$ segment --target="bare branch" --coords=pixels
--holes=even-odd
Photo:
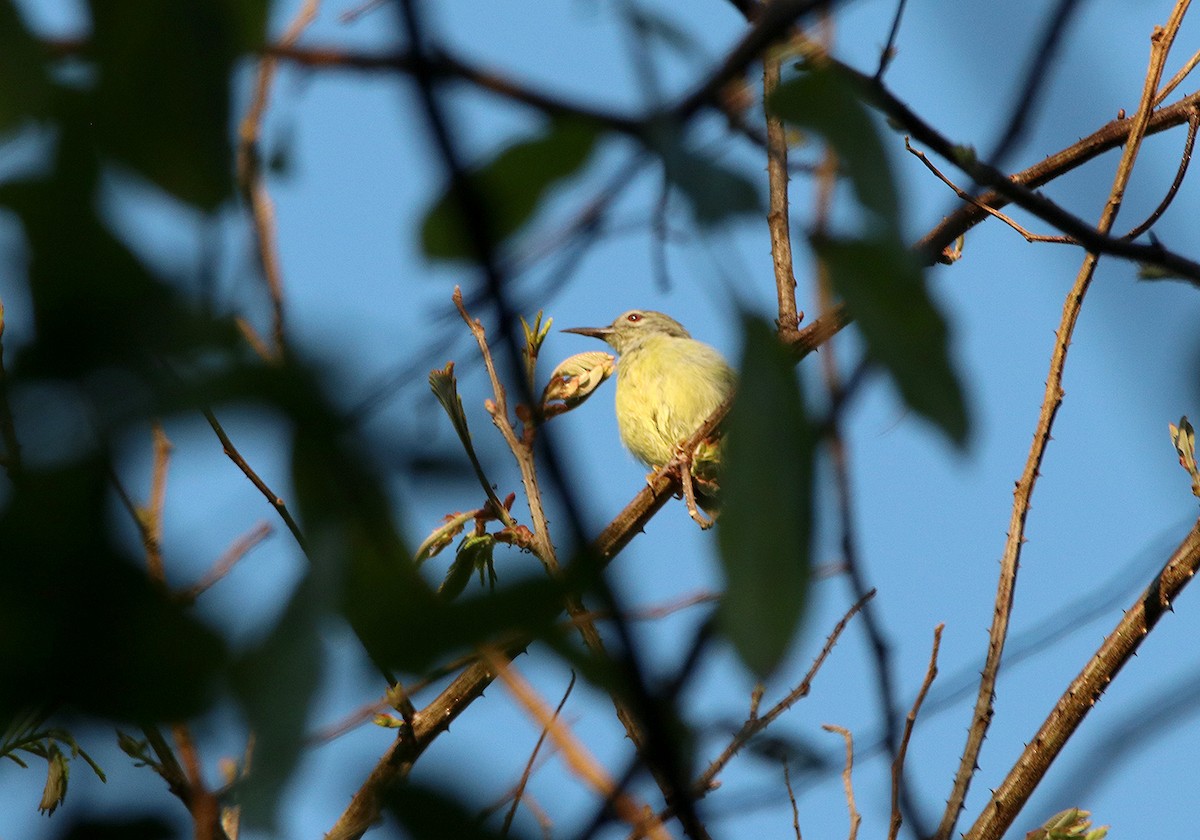
[[[985,212],[1003,222],[1015,230],[1029,242],[1039,242],[1063,244],[1079,244],[1075,240],[1065,236],[1051,236],[1035,234],[1029,231],[1007,215],[990,207],[979,199],[960,188],[937,168],[925,154],[911,145],[909,138],[905,136],[905,148],[922,162],[927,169],[952,190],[962,200],[978,207]]]
[[[798,808],[794,792],[791,784],[789,767],[785,756],[783,763],[785,787],[786,788],[793,815],[793,828],[796,840],[802,840],[799,819]]]
[[[859,827],[861,823],[861,816],[856,807],[853,789],[852,776],[854,758],[853,739],[850,731],[840,726],[825,724],[821,727],[827,731],[841,735],[845,742],[846,759],[842,775],[844,789],[848,807],[850,820],[849,840],[856,840]]]
[[[277,63],[276,59],[268,55],[260,63],[255,90],[246,115],[239,126],[239,140],[237,148],[237,164],[238,184],[252,217],[260,265],[272,305],[272,344],[268,360],[279,360],[284,350],[284,302],[282,274],[280,266],[273,204],[262,173],[260,143],[261,125]],[[293,46],[316,16],[320,0],[306,0],[280,40],[280,47]],[[260,341],[251,341],[252,345],[261,352],[265,345]]]
[[[509,831],[517,809],[521,802],[527,784],[542,746],[549,732],[549,726],[544,726],[532,751],[512,796],[512,804],[505,817],[501,831],[505,836]],[[562,710],[571,694],[576,682],[576,674],[572,672],[568,685],[560,701],[553,714],[552,720],[557,722]]]
[[[931,686],[937,675],[937,661],[944,624],[938,624],[934,631],[934,638],[929,663],[924,680],[911,709],[906,717],[904,731],[892,765],[891,818],[889,827],[888,840],[896,840],[902,821],[901,804],[902,800],[903,768],[908,746],[918,713]]]
[[[241,559],[271,534],[273,530],[269,523],[261,522],[250,531],[235,541],[216,563],[211,570],[202,577],[200,581],[183,591],[179,596],[182,600],[188,603],[194,602],[198,597],[226,576]]]
[[[733,757],[756,735],[768,726],[799,700],[808,695],[813,680],[849,622],[876,593],[872,590],[850,608],[835,626],[809,670],[799,684],[765,714],[760,716],[752,714],[744,723],[722,752],[699,777],[694,786],[695,793],[698,797],[706,794],[717,776]]]
[[[204,407],[202,412],[210,426],[222,444],[225,453],[269,502],[284,522],[302,550],[307,554],[307,546],[301,531],[282,498],[273,492],[244,458],[233,443],[211,409]]]
[[[776,323],[780,340],[786,343],[797,336],[802,315],[798,313],[789,220],[788,181],[788,145],[786,133],[782,120],[768,111],[766,118],[767,146],[767,167],[769,186],[769,208],[767,218],[776,286],[778,315]],[[763,64],[763,92],[765,102],[780,83],[783,46],[777,46],[768,51]]]
[[[1195,109],[1188,117],[1188,130],[1184,148],[1175,177],[1165,196],[1153,212],[1140,224],[1127,233],[1123,238],[1133,240],[1152,227],[1165,212],[1173,201],[1184,179],[1191,159],[1197,132],[1197,128],[1200,123],[1200,109]]]
[[[576,776],[598,794],[610,802],[616,814],[633,828],[637,837],[645,836],[662,840],[669,840],[669,835],[661,822],[645,804],[638,801],[630,794],[619,790],[605,770],[546,705],[527,682],[510,667],[507,659],[501,655],[485,651],[484,658],[513,696],[532,718],[547,731],[562,755],[567,765]]]
[[[1200,522],[1197,522],[1154,579],[1128,609],[1097,651],[1063,693],[1036,734],[1029,742],[1003,782],[998,786],[974,825],[964,836],[968,840],[998,840],[1007,830],[1066,743],[1123,667],[1136,653],[1162,617],[1172,609],[1172,603],[1200,569]]]
[[[1002,560],[988,649],[967,741],[941,823],[935,836],[941,840],[949,840],[977,767],[978,757],[992,717],[995,688],[1007,635],[1022,547],[1025,541],[1024,528],[1032,494],[1051,435],[1054,419],[1063,397],[1062,379],[1068,350],[1083,301],[1094,275],[1099,254],[1089,251],[1066,299],[1051,359],[1042,405],[1024,470],[1016,486],[1010,524]],[[1106,204],[1096,228],[1107,237],[1115,221],[1132,168],[1144,137],[1167,54],[1179,26],[1187,0],[1180,0],[1166,28],[1156,29],[1152,39],[1151,56],[1138,109]]]

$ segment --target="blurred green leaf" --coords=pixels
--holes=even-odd
[[[671,128],[652,134],[652,145],[662,158],[665,176],[687,198],[697,225],[708,229],[737,216],[766,214],[759,189],[752,180],[740,172],[703,153],[693,151],[686,146],[684,140],[677,129]]]
[[[13,485],[0,516],[0,578],[10,583],[0,588],[0,720],[20,709],[60,704],[116,720],[145,721],[186,719],[206,709],[213,695],[213,679],[226,662],[223,644],[212,632],[183,612],[182,608],[112,547],[111,518],[107,503],[108,467],[98,458],[51,470],[28,470]]]
[[[155,356],[235,346],[238,340],[233,324],[204,317],[190,309],[171,289],[156,280],[122,243],[113,236],[97,214],[97,188],[100,166],[83,112],[82,94],[63,91],[60,96],[61,121],[52,170],[33,179],[0,185],[0,202],[18,214],[28,243],[28,273],[38,339],[16,357],[23,374],[76,376],[107,366],[155,368]]]
[[[156,0],[89,0],[93,26],[89,54],[99,74],[93,98],[96,142],[103,153],[119,160],[176,197],[210,211],[232,195],[233,187],[231,75],[238,57],[265,42],[267,0],[179,0],[167,4]]]
[[[811,573],[811,548],[813,524],[813,466],[816,437],[808,421],[793,359],[777,341],[771,328],[760,318],[746,316],[743,321],[745,339],[737,394],[727,420],[721,474],[722,509],[717,521],[717,538],[727,585],[718,615],[719,625],[745,664],[762,679],[769,675],[782,660],[798,630],[807,603]]]
[[[889,232],[898,232],[899,199],[885,150],[873,119],[849,83],[834,71],[810,67],[798,77],[780,85],[767,102],[767,109],[784,120],[820,135],[837,152],[840,166],[850,179],[857,199],[864,207],[873,211]]]
[[[870,357],[888,371],[906,403],[914,410],[934,423],[957,445],[964,446],[969,436],[969,416],[959,379],[951,361],[947,323],[927,292],[919,266],[900,241],[884,238],[864,240],[811,237],[811,245],[829,269],[832,284],[849,309],[864,338]]]
[[[322,578],[322,569],[314,567],[297,588],[282,615],[263,642],[241,659],[235,669],[235,686],[255,742],[253,772],[239,788],[243,819],[247,825],[275,828],[278,800],[305,747],[306,728],[311,704],[322,675],[321,643],[319,632],[323,619],[331,610],[331,587]]]
[[[462,788],[462,780],[443,779],[436,789],[407,784],[390,792],[386,804],[387,810],[406,830],[405,836],[413,840],[444,840],[449,837],[458,840],[501,840],[506,837],[512,840],[520,840],[521,834],[513,830],[503,834],[484,825],[475,808],[466,806],[440,791]]]
[[[0,0],[0,134],[19,124],[22,119],[35,116],[44,116],[47,111],[50,97],[50,85],[45,66],[46,54],[27,30],[12,0]]]
[[[512,144],[489,161],[476,168],[469,176],[483,203],[489,228],[486,232],[491,243],[499,244],[524,226],[535,213],[546,194],[560,181],[575,174],[586,164],[600,136],[600,128],[593,123],[569,119],[556,119],[538,136]],[[454,190],[448,186],[427,212],[421,228],[422,247],[427,256],[440,259],[473,259],[477,257],[470,226]]]
[[[62,832],[56,836],[56,840],[169,840],[179,837],[173,825],[157,817],[148,817],[104,820],[92,817],[85,817],[71,824]]]

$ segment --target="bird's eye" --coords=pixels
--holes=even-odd
[[[634,323],[639,322],[642,318],[642,314],[634,312],[627,315],[626,320],[629,322]]]

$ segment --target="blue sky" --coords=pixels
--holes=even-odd
[[[413,545],[448,512],[474,506],[478,495],[466,471],[436,480],[400,469],[415,454],[458,458],[456,441],[423,381],[428,368],[455,359],[474,434],[496,483],[516,488],[517,474],[481,408],[487,391],[478,360],[449,302],[453,285],[477,282],[470,268],[428,262],[420,253],[416,222],[440,187],[440,172],[410,85],[398,76],[282,69],[274,91],[264,142],[287,153],[288,170],[273,179],[291,340],[304,353],[329,365],[346,406],[357,404],[409,367],[418,375],[385,390],[367,425],[393,469],[395,500]],[[968,234],[964,259],[927,275],[947,315],[976,426],[968,452],[954,452],[877,377],[855,403],[846,425],[862,560],[894,652],[900,702],[907,707],[922,679],[934,625],[945,622],[936,695],[981,664],[1012,497],[1032,434],[1062,302],[1083,255],[1072,246],[1032,244],[993,220]],[[1065,400],[1032,504],[1013,620],[1014,634],[1056,618],[1073,632],[1002,672],[993,724],[960,828],[965,830],[1062,691],[1188,528],[1197,510],[1167,435],[1167,423],[1200,411],[1196,331],[1200,297],[1186,284],[1138,282],[1134,265],[1104,259],[1083,312],[1068,362]],[[739,350],[731,297],[769,316],[775,301],[766,225],[752,220],[713,233],[696,230],[679,200],[671,206],[666,289],[655,280],[656,247],[648,221],[657,198],[658,178],[646,173],[628,188],[613,214],[622,229],[599,240],[566,276],[548,259],[517,277],[516,291],[565,326],[603,324],[633,306],[667,311],[733,360]],[[1196,596],[1186,592],[1090,716],[1017,823],[1022,833],[1065,806],[1085,806],[1119,835],[1187,836],[1199,731],[1192,706],[1111,760],[1098,750],[1113,731],[1192,691],[1198,676]],[[894,92],[955,141],[988,149],[1011,111],[1032,43],[1053,3],[911,2],[888,81]],[[636,111],[646,103],[618,3],[448,2],[427,10],[438,38],[472,60],[556,94]],[[1166,18],[1170,3],[1082,3],[1028,134],[1009,160],[1014,169],[1032,164],[1137,105],[1152,27]],[[166,428],[176,445],[163,536],[169,574],[180,583],[197,578],[232,541],[273,513],[223,456],[201,418],[180,418]],[[497,687],[442,736],[417,768],[417,780],[453,779],[465,797],[486,803],[514,784],[538,731]],[[721,586],[712,536],[695,529],[681,503],[670,503],[612,566],[612,579],[630,606],[650,607]],[[874,686],[861,627],[852,625],[805,699],[778,724],[776,731],[836,759],[842,744],[819,725],[845,725],[865,746],[877,731]],[[608,388],[553,429],[597,530],[641,487],[643,469],[619,447]],[[284,804],[287,837],[315,836],[329,827],[392,736],[368,725],[309,753]],[[264,629],[301,570],[302,559],[279,526],[274,537],[206,597],[202,614],[240,643]],[[708,801],[714,836],[790,837],[791,815],[778,766],[742,755]],[[167,198],[124,182],[114,184],[114,223],[147,260],[186,263],[197,253],[197,222]],[[691,35],[694,53],[653,52],[666,96],[686,90],[745,29],[730,5],[712,0],[687,6],[642,1]],[[907,759],[916,798],[930,822],[940,815],[968,723],[973,692],[919,725]],[[77,768],[66,810],[160,801],[166,814],[181,811],[156,777],[134,769],[99,728],[86,738],[112,777],[106,788]],[[711,727],[701,760],[720,752],[722,726],[744,716],[753,679],[722,649],[695,680],[688,697],[688,718]],[[469,158],[481,158],[541,125],[537,116],[482,94],[459,90],[451,99],[455,135]],[[344,628],[328,628],[330,676],[312,726],[325,727],[381,693]],[[223,224],[219,303],[267,329],[267,302],[247,267],[249,244],[236,211]],[[229,407],[221,418],[248,460],[287,498],[286,430],[276,418]],[[797,681],[848,602],[847,582],[835,576],[817,584],[805,634],[768,688],[767,702]],[[564,711],[577,734],[614,773],[624,766],[629,747],[606,698],[580,686]],[[1173,175],[1184,134],[1180,129],[1148,141],[1117,228],[1128,228],[1154,207]],[[337,16],[356,3],[327,1],[302,43],[383,49],[397,42],[392,12],[384,8],[342,25]],[[908,211],[906,229],[915,239],[952,207],[951,194],[885,131]],[[891,18],[892,4],[863,0],[838,13],[836,53],[851,64],[873,70]],[[591,817],[595,801],[552,760],[529,788],[565,837]],[[33,816],[40,774],[4,767],[0,837],[52,836],[56,821]],[[805,837],[839,837],[847,831],[840,778],[834,773],[806,780],[797,792]],[[612,142],[582,177],[554,194],[523,246],[577,211],[621,161],[623,148]],[[1097,219],[1116,163],[1112,152],[1045,191],[1086,219]],[[653,668],[668,675],[701,614],[695,609],[636,627]],[[863,756],[854,772],[865,837],[886,832],[888,772],[882,760]],[[1188,254],[1200,208],[1194,183],[1187,183],[1156,231],[1162,241]],[[67,0],[20,5],[47,34],[79,32],[87,19]],[[209,763],[241,751],[231,708],[199,724]],[[534,650],[518,666],[555,703],[568,676],[548,655]],[[150,470],[149,435],[126,440],[123,476],[144,497]],[[553,333],[545,349],[547,363],[593,346],[585,338]],[[816,312],[809,260],[797,251],[800,307]],[[3,292],[14,342],[30,327],[6,281]],[[795,230],[807,225],[811,193],[799,178],[792,197]],[[1198,42],[1195,22],[1185,26],[1168,67],[1173,73]],[[498,555],[500,575],[529,572],[530,557]],[[858,357],[849,332],[835,341],[843,369]],[[1064,613],[1064,608],[1093,592],[1116,600]],[[733,145],[728,154],[756,176],[763,164]],[[818,546],[818,563],[836,561],[836,543],[826,534]],[[283,2],[272,15],[278,33],[297,5]],[[810,384],[820,378],[817,358],[804,362]],[[827,480],[819,509],[833,511]]]

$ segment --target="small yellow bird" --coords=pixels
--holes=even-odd
[[[594,337],[607,342],[618,354],[615,405],[620,439],[634,456],[651,468],[659,469],[677,458],[691,466],[691,473],[683,479],[685,494],[690,490],[691,474],[699,481],[694,497],[700,506],[710,511],[716,509],[716,473],[720,462],[719,441],[704,442],[694,453],[682,453],[679,448],[734,391],[737,375],[717,350],[691,337],[681,324],[661,312],[633,309],[619,316],[609,327],[570,328],[563,331]],[[689,512],[704,528],[711,524],[696,511],[689,498]]]

